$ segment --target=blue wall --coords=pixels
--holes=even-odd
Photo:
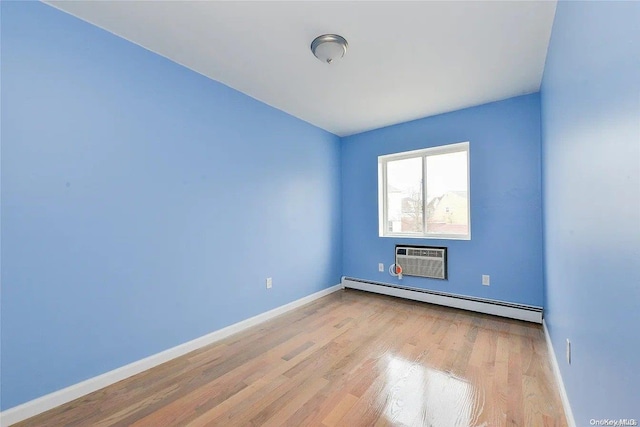
[[[2,2],[2,344],[2,410],[137,360],[339,283],[341,270],[340,165],[339,138],[41,3]],[[274,277],[273,290],[265,290],[265,277]]]
[[[640,379],[639,335],[640,325],[640,2],[559,2],[557,9],[542,87],[545,250],[545,316],[577,425],[589,425],[590,419],[640,418],[638,383]],[[567,337],[572,341],[572,365],[566,363],[564,353]]]
[[[537,93],[388,127],[345,138],[342,145],[343,273],[347,276],[433,290],[542,306],[543,294],[540,140],[540,101]],[[471,215],[472,241],[448,240],[381,238],[378,232],[377,156],[463,141],[470,141]],[[437,245],[449,247],[449,281],[444,281],[406,276],[400,281],[386,273],[378,273],[378,262],[384,262],[386,267],[394,262],[394,247],[396,243]],[[491,287],[481,286],[481,274],[491,275]]]

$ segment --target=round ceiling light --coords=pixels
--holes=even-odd
[[[314,39],[311,45],[311,50],[316,57],[323,62],[329,63],[330,64],[343,57],[346,52],[348,45],[347,41],[341,36],[333,34],[325,34]]]

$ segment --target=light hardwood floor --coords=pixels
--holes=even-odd
[[[538,325],[351,290],[342,290],[274,319],[18,424],[17,426],[320,426],[566,426],[559,394],[550,367],[542,328]]]

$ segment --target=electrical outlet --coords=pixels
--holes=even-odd
[[[266,279],[266,287],[267,289],[271,289],[272,287],[272,277],[271,279],[270,277]]]
[[[569,339],[567,337],[566,342],[566,356],[567,362],[570,366],[571,362],[571,343]]]
[[[384,272],[384,265],[383,263],[379,263],[378,266],[378,271],[380,272]]]
[[[488,275],[482,275],[482,285],[489,286],[490,286],[490,276]]]

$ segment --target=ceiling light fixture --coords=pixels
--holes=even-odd
[[[346,52],[348,45],[347,41],[341,36],[334,34],[327,34],[316,37],[311,44],[311,50],[316,57],[323,62],[330,64],[343,57]]]

